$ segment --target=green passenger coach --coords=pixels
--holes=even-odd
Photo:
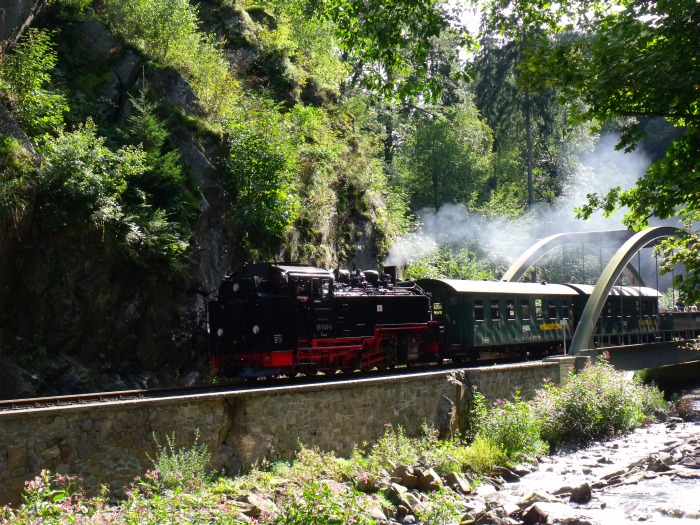
[[[579,306],[579,294],[569,286],[543,283],[498,282],[440,279],[418,280],[418,285],[432,295],[433,319],[442,320],[445,327],[444,356],[458,362],[466,359],[475,360],[484,352],[517,354],[538,356],[563,352],[574,331],[573,321]]]

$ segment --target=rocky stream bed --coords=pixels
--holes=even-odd
[[[619,438],[598,443],[583,449],[560,452],[540,459],[537,464],[523,466],[501,473],[502,484],[484,485],[476,490],[477,496],[474,500],[473,523],[516,524],[614,524],[638,522],[675,524],[696,523],[700,521],[700,390],[683,398],[678,414],[662,417],[663,421],[656,422]]]

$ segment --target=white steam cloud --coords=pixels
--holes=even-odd
[[[419,231],[406,236],[393,245],[384,264],[406,267],[411,261],[429,256],[446,244],[461,246],[476,242],[485,251],[511,262],[540,239],[557,233],[625,229],[621,222],[625,210],[620,210],[608,219],[599,212],[586,222],[575,217],[574,208],[587,202],[586,195],[590,193],[606,194],[611,188],[618,186],[628,190],[643,175],[651,161],[642,153],[637,151],[626,153],[613,149],[619,137],[612,135],[603,135],[593,152],[580,157],[578,169],[564,190],[564,195],[559,202],[552,206],[537,205],[516,221],[505,219],[487,219],[468,213],[463,207],[455,205],[445,205],[435,212],[425,211],[419,214],[422,226]]]

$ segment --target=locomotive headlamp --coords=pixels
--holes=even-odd
[[[254,334],[258,334],[260,330],[260,329],[258,325],[254,325],[252,329],[253,333]]]
[[[240,288],[240,287],[239,283],[234,283],[232,287],[233,292],[238,292]]]
[[[219,328],[217,331],[217,335],[220,337],[222,337],[224,332],[222,328]]]

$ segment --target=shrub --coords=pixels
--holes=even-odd
[[[16,509],[7,506],[0,509],[0,522],[7,525],[21,525],[29,523],[88,523],[88,517],[104,506],[104,501],[101,497],[86,500],[82,492],[81,481],[78,477],[51,473],[47,470],[43,470],[40,474],[30,481],[25,482],[23,493],[24,504]]]
[[[595,438],[608,436],[618,432],[628,431],[638,426],[644,421],[646,414],[663,405],[662,395],[657,389],[643,385],[639,381],[627,379],[623,372],[617,371],[606,360],[601,360],[597,363],[588,365],[581,372],[571,375],[566,383],[560,387],[548,385],[540,391],[534,400],[534,409],[540,420],[542,437],[554,447],[565,443],[582,444]]]
[[[410,466],[418,464],[420,457],[420,449],[418,445],[418,440],[408,437],[405,433],[404,429],[400,426],[395,427],[387,423],[383,436],[372,447],[366,457],[365,463],[371,475],[380,475],[383,470],[391,472],[397,465],[408,465]]]
[[[444,489],[428,494],[428,499],[419,505],[416,513],[421,523],[433,525],[451,525],[459,522],[465,510],[458,496],[454,491]]]
[[[465,439],[469,442],[473,441],[480,429],[484,426],[485,420],[488,414],[488,406],[485,397],[476,389],[478,388],[472,386],[468,393],[468,397],[469,401],[468,405],[466,423],[466,427],[464,435]]]
[[[57,56],[49,31],[30,28],[12,49],[12,53],[2,58],[0,70],[0,101],[5,101],[29,135],[36,136],[63,128],[63,116],[69,109],[65,95],[48,89],[51,78],[51,73],[57,61]]]
[[[367,500],[365,496],[341,484],[331,484],[324,480],[309,480],[298,486],[290,485],[283,495],[279,505],[279,513],[265,520],[262,516],[261,522],[277,525],[322,525],[339,524],[369,525],[375,523],[368,516],[363,504]]]
[[[504,453],[509,463],[546,453],[548,447],[542,440],[540,436],[540,423],[537,415],[530,404],[522,401],[517,391],[513,402],[498,400],[486,416],[478,433],[479,437],[486,441],[490,441]]]
[[[278,475],[282,475],[288,479],[300,482],[305,482],[311,479],[318,479],[322,477],[340,481],[350,470],[350,466],[348,460],[336,457],[332,452],[324,452],[315,447],[309,448],[302,446],[291,465],[284,463],[275,463],[272,470]]]
[[[206,35],[198,29],[198,10],[186,0],[108,0],[103,3],[104,14],[114,31],[149,57],[173,67],[187,79],[206,112],[217,120],[226,121],[234,112],[241,93],[239,86],[230,71],[228,62],[211,35]]]
[[[0,135],[0,223],[11,217],[15,218],[20,215],[27,203],[31,192],[31,188],[36,182],[36,171],[29,154],[16,139],[9,135]]]
[[[264,239],[281,240],[298,216],[300,207],[296,185],[296,160],[291,143],[287,142],[283,137],[271,136],[266,131],[253,129],[242,125],[232,130],[228,143],[230,153],[225,162],[226,175],[223,184],[235,201],[234,218],[238,225],[253,238],[260,236]],[[267,122],[271,126],[275,126],[275,122]]]
[[[42,176],[39,187],[38,201],[40,215],[53,230],[84,228],[85,224],[101,227],[119,220],[123,215],[121,196],[127,186],[127,180],[140,174],[144,168],[144,153],[137,148],[126,147],[114,152],[107,147],[104,138],[97,135],[96,126],[89,119],[85,124],[70,132],[60,132],[56,138],[47,136],[37,149],[42,156],[41,164]]]
[[[462,453],[459,457],[464,469],[468,469],[476,473],[490,473],[496,466],[502,466],[507,464],[508,458],[503,448],[499,446],[494,441],[479,433],[468,447],[464,448]]]
[[[196,430],[194,444],[188,447],[176,447],[175,442],[175,432],[166,437],[166,443],[161,444],[154,433],[154,439],[157,449],[157,453],[155,459],[150,458],[154,466],[154,470],[151,474],[151,478],[156,484],[168,488],[180,487],[188,483],[201,481],[209,478],[207,470],[211,457],[205,444],[199,442],[199,431]]]

